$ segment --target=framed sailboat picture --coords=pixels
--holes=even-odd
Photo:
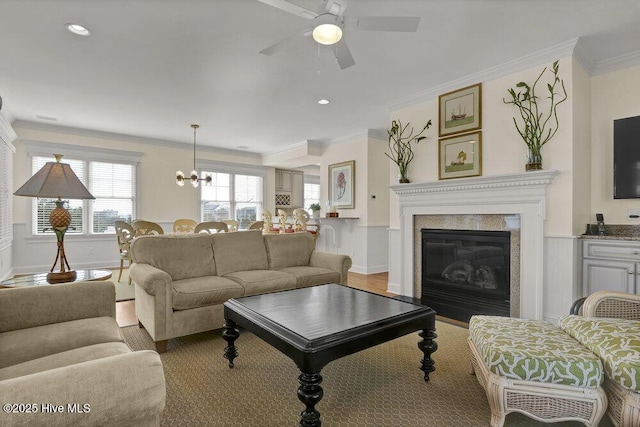
[[[439,96],[439,137],[444,137],[476,130],[481,128],[481,83],[453,91]]]
[[[480,176],[482,171],[482,160],[481,131],[445,138],[439,140],[439,180],[445,179]]]

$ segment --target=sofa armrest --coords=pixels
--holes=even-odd
[[[2,426],[44,425],[49,426],[76,425],[137,425],[151,417],[160,415],[165,405],[166,387],[162,365],[159,355],[153,351],[145,350],[103,358],[28,375],[0,381],[0,403],[36,405],[37,413],[3,413],[2,418]],[[62,413],[47,413],[43,403],[64,407]],[[69,405],[75,405],[80,410],[73,414]]]
[[[324,268],[339,272],[340,274],[340,284],[346,285],[348,278],[348,272],[352,265],[352,261],[351,257],[342,254],[314,251],[313,250],[310,260],[310,266]]]
[[[65,283],[52,285],[14,288],[3,289],[0,293],[0,332],[4,332],[50,324],[93,317],[115,317],[115,284],[110,281],[85,281],[87,282]]]
[[[154,296],[158,294],[164,294],[166,287],[171,286],[172,280],[170,275],[164,271],[147,264],[137,263],[133,263],[128,271],[133,282],[141,287],[148,294]]]
[[[640,320],[640,295],[631,294],[622,292],[612,291],[597,291],[587,297],[584,302],[582,309],[584,317],[596,317],[617,318],[631,320]]]

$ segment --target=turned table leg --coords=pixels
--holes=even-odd
[[[229,367],[231,368],[235,367],[233,361],[238,355],[237,349],[234,344],[236,339],[239,337],[239,332],[234,321],[226,319],[222,334],[223,339],[226,340],[228,344],[225,348],[224,352],[224,356],[229,362]]]
[[[319,372],[317,373],[305,373],[303,372],[299,375],[298,380],[300,385],[297,392],[299,400],[306,405],[305,410],[301,414],[300,427],[321,427],[320,412],[315,409],[315,405],[323,398],[323,390],[320,384],[322,381],[322,377]]]
[[[418,344],[418,346],[423,353],[424,357],[421,361],[421,365],[420,369],[424,372],[424,380],[429,382],[429,374],[435,370],[435,363],[431,356],[438,348],[435,338],[437,338],[437,334],[435,333],[435,329],[427,329],[420,332],[419,336],[423,338]]]

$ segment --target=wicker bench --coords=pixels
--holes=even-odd
[[[469,325],[469,345],[473,370],[486,393],[491,411],[491,427],[503,426],[507,413],[519,412],[539,421],[552,422],[575,420],[590,426],[597,426],[607,407],[607,399],[602,386],[604,375],[601,360],[556,326],[545,322],[493,316],[472,316]]]

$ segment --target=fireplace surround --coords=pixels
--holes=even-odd
[[[489,176],[432,182],[395,185],[389,187],[397,194],[399,205],[398,278],[397,289],[389,288],[403,295],[413,297],[420,295],[420,283],[415,277],[415,240],[414,221],[417,216],[442,215],[517,215],[520,220],[520,262],[519,317],[535,319],[543,319],[543,281],[544,223],[546,216],[546,203],[548,187],[559,172],[555,170],[544,170],[532,172]]]

